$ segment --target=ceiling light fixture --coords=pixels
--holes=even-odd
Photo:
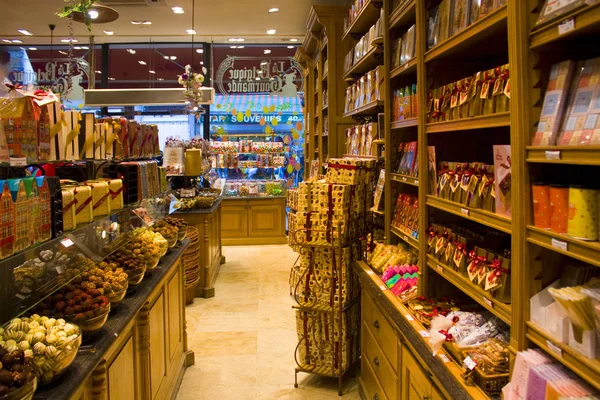
[[[196,52],[200,54],[201,54],[205,51],[202,49],[196,49]]]
[[[289,49],[293,49],[294,47],[295,46],[290,46],[292,45],[286,47]]]
[[[76,46],[75,45],[74,50],[80,50],[83,49],[79,46]]]
[[[22,40],[17,39],[13,39],[12,41],[11,39],[11,43],[17,44],[21,44],[23,43]]]
[[[12,41],[8,39],[3,39],[1,40],[5,43],[12,43]]]
[[[279,12],[279,8],[275,7],[271,8],[267,11],[270,13],[275,13]]]
[[[260,77],[256,77],[255,79],[256,81],[260,81]]]
[[[156,71],[152,70],[149,70],[149,73],[152,74],[156,74]]]
[[[88,9],[86,15],[82,12],[78,11],[72,13],[73,20],[80,23],[90,23],[97,24],[113,22],[119,18],[119,13],[114,9],[110,7],[94,2]]]
[[[112,77],[107,78],[112,81],[113,81],[116,79]]]
[[[246,46],[238,46],[238,49],[242,49]]]
[[[272,35],[276,34],[276,30],[274,29],[269,29],[268,31],[267,29],[267,34]]]
[[[165,55],[163,58],[166,60],[169,60],[169,56]]]
[[[153,23],[150,21],[144,21],[143,20],[142,25],[150,25]]]
[[[88,15],[90,19],[95,20],[99,17],[99,12],[97,10],[93,9],[92,9],[88,11]]]
[[[106,30],[102,31],[107,35],[114,35],[114,31]]]
[[[184,14],[184,11],[182,7],[176,6],[174,7],[172,7],[172,11],[176,14]]]
[[[136,50],[132,49],[127,49],[127,51],[128,53],[133,55],[136,54]]]
[[[84,50],[89,50],[89,47],[85,46],[80,47]]]
[[[33,36],[33,33],[30,32],[24,29],[20,29],[17,31],[24,35],[29,36]]]
[[[164,81],[164,78],[157,78],[158,81]]]
[[[130,24],[137,25],[141,25],[142,23],[142,21],[134,20],[129,21],[132,23]]]
[[[229,38],[228,41],[231,42],[243,42],[246,40],[243,38]]]
[[[293,42],[297,42],[300,41],[296,38],[292,38],[288,41]]]
[[[237,49],[237,46],[230,46],[231,49]]]
[[[96,74],[100,74],[103,72],[99,70],[96,70],[95,72]]]
[[[178,58],[175,56],[170,56],[170,60],[175,60]]]
[[[271,50],[269,49],[265,49],[264,52],[264,54],[271,54]]]
[[[200,61],[200,65],[204,65],[204,61]]]
[[[68,53],[64,51],[60,50],[58,52],[63,55],[68,55]]]
[[[79,41],[76,39],[70,38],[68,39],[61,39],[61,42],[64,43],[76,43]]]
[[[30,47],[29,46],[28,50],[34,51],[38,49],[34,47]]]
[[[141,60],[140,60],[137,62],[141,65],[147,65],[147,63],[145,61]]]
[[[196,31],[193,29],[189,29],[185,31],[187,32],[186,33],[190,35],[196,35]]]

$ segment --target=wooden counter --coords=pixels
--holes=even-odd
[[[215,203],[212,208],[204,210],[179,211],[175,213],[175,217],[184,219],[189,225],[197,228],[199,232],[200,248],[200,256],[199,260],[200,268],[200,281],[196,290],[196,297],[200,297],[209,298],[215,295],[214,285],[220,269],[220,265],[225,262],[222,252],[221,226],[222,212],[222,199],[220,198]]]
[[[222,227],[221,232],[224,245],[248,245],[281,244],[287,243],[285,224],[285,220],[286,196],[268,196],[266,197],[225,197],[223,201],[222,220]]]
[[[106,323],[101,330],[84,340],[83,346],[91,347],[94,351],[83,352],[81,348],[72,364],[60,378],[52,384],[38,388],[33,399],[56,400],[123,400],[170,399],[175,398],[186,367],[194,364],[194,354],[188,350],[185,315],[184,271],[180,259],[190,240],[184,240],[182,244],[170,250],[155,269],[149,272],[140,285],[120,303],[114,306]]]

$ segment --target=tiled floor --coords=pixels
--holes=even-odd
[[[184,400],[200,399],[237,400],[293,400],[359,399],[356,379],[348,379],[344,386],[344,397],[337,396],[337,380],[299,373],[299,388],[294,388],[294,350],[297,342],[293,301],[289,294],[289,271],[298,256],[286,245],[264,246],[226,247],[224,251],[227,261],[221,268],[215,288],[216,296],[210,299],[198,299],[186,309],[187,317],[187,329],[190,347],[195,353],[195,365],[187,369],[177,399]]]

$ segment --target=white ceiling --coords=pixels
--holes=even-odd
[[[247,43],[279,43],[294,38],[301,39],[304,35],[306,20],[311,4],[343,5],[346,0],[195,0],[195,29],[197,33],[193,40],[220,43],[226,42],[231,37],[244,37]],[[191,42],[191,36],[186,34],[186,30],[192,27],[192,0],[159,0],[161,4],[156,6],[140,5],[114,5],[120,15],[119,19],[111,23],[94,25],[91,34],[87,30],[86,25],[74,22],[74,31],[80,43],[88,43],[90,34],[94,36],[96,43],[121,42]],[[24,40],[23,46],[30,44],[50,44],[49,24],[56,24],[54,44],[69,36],[68,20],[57,17],[54,13],[66,3],[62,0],[0,0],[0,38]],[[149,26],[132,25],[130,20],[148,20],[153,23]],[[170,8],[174,6],[184,7],[185,14],[174,14]],[[17,29],[25,29],[32,32],[35,36],[22,36]],[[281,11],[271,14],[267,13],[270,7],[278,7]],[[277,33],[273,35],[266,35],[267,29],[276,29]],[[110,30],[116,33],[112,36],[107,36],[102,30]],[[114,4],[115,0],[106,0]]]

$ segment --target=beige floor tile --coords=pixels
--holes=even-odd
[[[256,355],[257,351],[257,332],[246,332],[240,331],[238,332],[196,332],[194,335],[190,344],[190,348],[194,351],[197,357],[225,356],[244,355]]]
[[[197,388],[197,390],[181,387],[176,400],[252,400],[256,399],[256,390],[255,386],[243,387],[238,387],[227,385],[211,385],[213,386],[208,386],[201,389]]]
[[[204,388],[216,385],[244,386],[251,387],[256,384],[257,368],[257,361],[255,355],[217,356],[202,357],[197,355],[195,359],[195,364],[187,369],[183,380],[182,387],[191,388]]]
[[[288,325],[287,329],[268,329],[270,328],[263,329],[259,329],[258,334],[258,345],[257,349],[259,354],[272,352],[279,353],[285,353],[290,354],[294,352],[297,344],[298,343],[297,336],[295,329],[289,329],[294,325]]]

